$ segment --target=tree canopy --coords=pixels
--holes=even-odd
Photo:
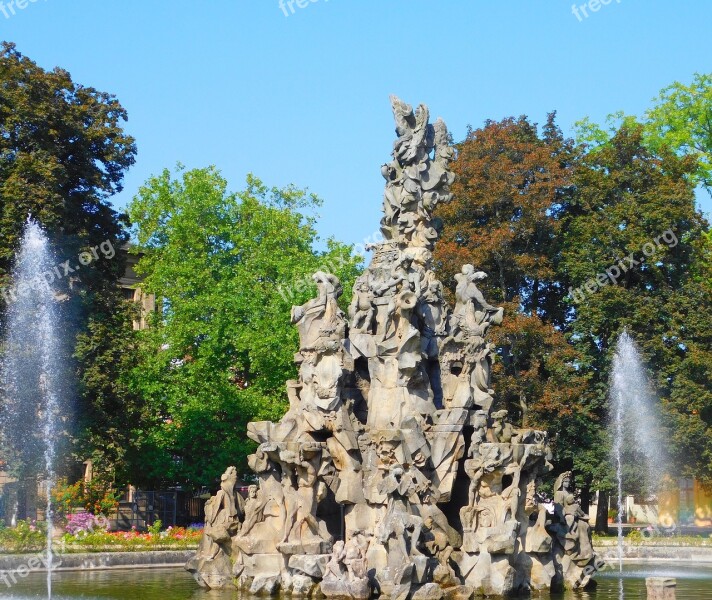
[[[190,485],[209,484],[231,463],[243,467],[251,444],[245,436],[248,421],[279,419],[287,407],[285,381],[297,373],[292,361],[299,339],[290,322],[290,305],[303,303],[315,290],[309,276],[321,267],[339,276],[347,292],[342,300],[346,307],[359,262],[347,246],[329,240],[325,251],[316,251],[315,217],[309,214],[320,204],[319,199],[303,190],[269,188],[250,175],[244,192],[228,193],[226,182],[215,168],[179,171],[174,178],[167,170],[147,182],[129,207],[141,254],[138,271],[145,276],[144,289],[160,298],[163,305],[150,330],[142,332],[135,368],[130,372],[129,383],[151,408],[143,429],[135,431],[133,438],[140,441],[140,477]]]
[[[0,54],[0,194],[0,275],[7,276],[25,220],[31,215],[47,228],[59,250],[69,258],[77,254],[80,249],[109,240],[121,243],[126,240],[125,222],[108,201],[110,196],[121,190],[124,173],[134,162],[136,151],[134,139],[123,131],[123,124],[127,119],[127,112],[113,95],[74,82],[68,72],[59,68],[47,72],[15,49],[15,44],[4,42]],[[102,278],[115,281],[121,269],[117,262],[98,261],[95,266]]]
[[[69,432],[73,437],[75,457],[80,463],[99,447],[114,456],[123,443],[117,409],[128,401],[115,387],[120,362],[113,359],[126,345],[128,310],[116,284],[125,267],[119,248],[127,241],[126,218],[112,208],[108,198],[121,189],[124,171],[134,163],[136,148],[133,138],[122,129],[128,114],[113,95],[74,82],[68,72],[60,68],[47,71],[19,52],[13,43],[3,43],[0,53],[0,285],[7,285],[19,238],[29,215],[43,225],[49,235],[63,276],[52,283],[63,298],[61,326],[66,362],[76,375],[74,389],[67,395],[78,398],[74,412],[75,422],[67,421]],[[79,272],[75,269],[80,252],[92,250],[98,258]],[[99,255],[99,246],[108,250]],[[60,266],[66,260],[69,269]]]
[[[597,437],[583,435],[590,427],[592,416],[586,404],[587,373],[578,368],[583,359],[565,337],[568,309],[564,301],[566,287],[559,277],[563,235],[562,221],[574,200],[573,187],[577,156],[573,142],[563,137],[551,113],[542,132],[525,117],[486,122],[482,128],[469,131],[465,140],[457,146],[458,156],[453,166],[457,177],[453,190],[454,201],[438,210],[445,226],[443,238],[437,245],[435,258],[446,280],[451,279],[463,263],[472,263],[490,275],[482,286],[489,301],[505,306],[504,325],[491,331],[500,359],[494,364],[493,377],[497,401],[524,425],[548,429],[552,434],[561,468],[571,468],[573,461],[572,454],[582,454],[597,443]]]
[[[541,131],[525,117],[488,121],[481,129],[471,130],[458,148],[453,202],[438,211],[446,227],[435,256],[446,280],[468,261],[490,274],[483,284],[485,295],[506,307],[504,325],[492,333],[500,358],[492,371],[497,401],[525,424],[549,429],[554,438],[557,470],[574,468],[584,491],[611,487],[607,432],[609,375],[614,344],[625,327],[637,339],[651,372],[667,431],[671,457],[680,472],[710,482],[712,356],[710,339],[709,234],[705,234],[707,224],[695,206],[694,188],[698,158],[662,144],[656,150],[646,143],[645,126],[627,120],[605,143],[578,145],[562,137],[551,114]]]
[[[608,115],[606,129],[587,118],[583,119],[576,124],[578,141],[590,145],[593,149],[609,141],[621,125],[625,124],[630,126],[640,122],[642,126],[642,139],[645,146],[655,153],[659,153],[671,150],[680,156],[688,156],[695,159],[696,165],[690,174],[693,181],[701,185],[712,195],[712,74],[704,74],[696,73],[691,83],[674,82],[660,91],[659,95],[653,99],[653,105],[639,118],[619,111]]]

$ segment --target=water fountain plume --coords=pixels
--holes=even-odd
[[[49,283],[55,264],[46,234],[36,222],[28,220],[16,258],[11,287],[5,290],[5,296],[8,301],[6,316],[2,368],[4,395],[1,422],[2,442],[21,477],[43,477],[46,496],[47,554],[47,595],[51,599],[53,550],[52,541],[53,519],[51,503],[51,492],[55,481],[56,451],[60,417],[62,410],[62,382],[66,372],[62,364],[59,332],[60,324],[60,311],[55,292]]]
[[[612,366],[611,385],[610,389],[613,445],[613,459],[616,470],[618,513],[617,520],[619,569],[622,570],[623,541],[623,516],[625,508],[624,495],[624,456],[627,452],[636,452],[642,456],[644,487],[648,495],[657,493],[664,471],[664,448],[661,442],[656,414],[655,398],[648,379],[642,357],[632,337],[625,330],[618,339]]]

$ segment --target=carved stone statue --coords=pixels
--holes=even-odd
[[[496,353],[489,337],[491,327],[502,324],[504,310],[487,302],[486,274],[467,263],[455,277],[454,308],[449,307],[434,268],[433,249],[444,227],[437,208],[452,199],[454,148],[443,120],[431,123],[427,106],[413,107],[391,97],[397,136],[390,161],[380,169],[385,180],[381,228],[385,241],[368,246],[372,260],[355,282],[347,319],[339,303],[343,290],[338,277],[323,271],[314,272],[315,298],[292,308],[291,319],[299,334],[299,349],[295,355],[298,377],[285,383],[289,409],[279,422],[249,422],[246,433],[258,446],[247,462],[258,484],[249,486],[246,501],[234,491],[238,474],[232,467],[223,475],[218,492],[206,504],[206,529],[198,550],[187,566],[200,585],[211,588],[237,587],[248,595],[305,598],[320,593],[332,600],[365,600],[376,595],[394,600],[462,600],[476,596],[507,596],[521,590],[540,590],[561,585],[576,589],[591,584],[588,567],[594,559],[588,522],[575,498],[570,473],[556,480],[553,516],[539,500],[538,483],[553,469],[547,433],[515,427],[505,406],[497,406],[491,376]]]
[[[221,477],[220,488],[216,495],[210,498],[205,505],[205,527],[198,551],[186,566],[200,585],[204,587],[223,587],[229,579],[232,571],[231,554],[232,556],[231,540],[240,530],[241,523],[240,518],[244,515],[242,498],[236,493],[237,471],[235,467],[229,467]]]
[[[571,472],[564,472],[557,478],[554,488],[554,500],[555,506],[553,523],[548,527],[555,535],[555,540],[563,555],[568,558],[568,568],[564,575],[565,580],[574,587],[584,587],[589,583],[590,575],[584,568],[594,562],[596,557],[592,545],[590,528],[588,515],[582,510],[575,497],[573,477]]]

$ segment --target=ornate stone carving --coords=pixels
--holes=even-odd
[[[578,588],[584,587],[589,583],[591,575],[596,570],[586,570],[587,566],[595,563],[596,556],[592,547],[590,526],[588,516],[581,508],[577,501],[573,492],[573,477],[571,472],[564,472],[557,478],[554,488],[554,511],[553,520],[548,529],[554,534],[556,552],[563,568],[563,576],[569,587]]]
[[[429,110],[423,105],[415,109],[392,97],[397,136],[391,161],[381,169],[386,180],[381,227],[386,241],[373,247],[371,264],[357,280],[347,318],[338,305],[342,285],[333,274],[315,272],[316,297],[292,310],[292,322],[299,330],[298,379],[287,382],[288,411],[279,423],[249,423],[247,435],[259,445],[247,462],[258,479],[244,503],[233,494],[235,470],[226,471],[220,492],[206,504],[206,530],[197,555],[187,565],[201,584],[212,588],[234,585],[255,594],[314,595],[317,585],[327,598],[364,600],[374,594],[395,599],[432,600],[470,598],[473,594],[502,595],[557,586],[582,587],[589,583],[584,570],[593,558],[588,525],[571,490],[571,477],[557,480],[554,515],[539,502],[538,481],[552,469],[547,433],[514,427],[506,410],[493,410],[494,394],[490,381],[495,349],[488,339],[490,328],[502,323],[503,310],[488,303],[478,285],[487,275],[466,264],[456,276],[455,305],[451,312],[433,268],[431,252],[442,228],[433,210],[450,200],[454,177],[449,166],[455,155],[442,120],[429,124]]]
[[[221,477],[221,485],[218,493],[205,503],[205,529],[196,555],[187,563],[186,567],[201,586],[210,588],[223,587],[229,584],[233,573],[232,556],[232,538],[241,530],[241,518],[245,516],[243,499],[235,490],[237,479],[237,472],[235,467],[229,467]]]

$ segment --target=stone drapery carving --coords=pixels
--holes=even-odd
[[[570,476],[557,480],[554,515],[538,499],[538,482],[552,470],[547,433],[513,426],[506,410],[495,410],[490,374],[496,350],[489,340],[489,329],[502,323],[503,309],[489,304],[478,285],[487,275],[468,264],[456,275],[455,306],[451,311],[433,268],[432,251],[442,228],[434,213],[437,205],[451,201],[453,147],[449,146],[447,129],[441,119],[430,125],[428,107],[412,108],[397,98],[391,98],[397,137],[390,162],[381,169],[386,180],[381,227],[385,240],[374,247],[370,265],[356,281],[347,317],[338,306],[342,286],[336,276],[320,271],[312,276],[318,292],[313,300],[292,309],[291,320],[299,330],[298,379],[286,382],[290,408],[279,423],[249,423],[247,435],[259,445],[247,462],[259,481],[250,488],[245,502],[230,492],[235,470],[226,472],[222,489],[206,506],[206,532],[197,555],[188,565],[200,584],[210,587],[237,586],[254,594],[308,596],[319,590],[328,598],[366,599],[375,594],[400,599],[468,598],[474,594],[502,595],[551,587],[582,587],[590,583],[583,569],[593,561],[589,526],[573,495]]]
[[[589,584],[592,570],[585,568],[595,563],[596,558],[592,545],[590,528],[588,515],[582,511],[573,492],[573,477],[571,472],[564,472],[557,478],[554,488],[554,518],[549,528],[554,537],[555,551],[561,563],[566,578],[572,583],[572,587],[582,588]]]
[[[243,499],[235,489],[237,481],[237,471],[235,467],[229,467],[221,477],[221,485],[218,493],[205,503],[205,530],[196,554],[185,566],[202,586],[212,588],[224,587],[231,582],[233,570],[233,559],[232,538],[240,532],[245,512]]]

